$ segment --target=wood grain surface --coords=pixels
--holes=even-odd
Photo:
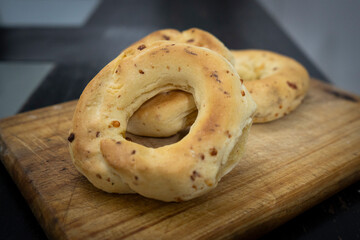
[[[119,195],[105,193],[93,187],[72,165],[67,146],[67,138],[76,101],[57,105],[9,117],[0,121],[0,134],[1,160],[31,207],[33,212],[49,237],[53,239],[226,239],[234,237],[254,238],[263,234],[288,220],[354,182],[360,179],[360,99],[357,97],[312,79],[310,90],[302,105],[293,113],[272,123],[252,125],[245,155],[236,168],[222,179],[217,188],[206,195],[188,202],[176,203],[165,203],[135,195]],[[160,140],[137,138],[133,136],[134,140],[152,146],[162,144]],[[171,139],[163,139],[166,143],[178,140],[176,136]]]

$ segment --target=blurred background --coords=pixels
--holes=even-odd
[[[152,26],[142,28],[140,23],[133,19],[127,21],[138,23],[133,26],[119,24],[106,29],[104,36],[109,39],[121,39],[116,49],[100,45],[101,51],[108,53],[100,55],[83,54],[84,44],[92,52],[91,48],[99,48],[95,40],[82,42],[82,38],[92,38],[98,31],[92,31],[89,36],[86,32],[86,26],[97,24],[94,18],[103,10],[101,6],[103,2],[98,0],[47,1],[43,0],[0,0],[0,45],[0,118],[16,114],[22,107],[24,103],[43,80],[50,75],[56,63],[65,62],[70,58],[72,62],[80,64],[91,64],[91,57],[103,57],[102,62],[106,63],[122,49],[133,41],[138,39],[149,33],[149,29],[157,30],[162,25],[156,23],[156,14],[163,14],[156,4],[147,4],[148,14],[152,15]],[[360,43],[360,13],[360,1],[355,0],[330,1],[326,0],[257,0],[258,4],[265,10],[314,65],[318,68],[325,78],[339,87],[353,93],[360,94],[360,68],[359,63],[360,47],[356,46]],[[61,42],[66,44],[68,40],[69,47],[59,47]],[[241,43],[229,47],[241,48]],[[30,43],[34,43],[34,50],[29,49]],[[113,18],[125,22],[129,19]],[[74,33],[75,37],[66,37],[66,35]],[[40,34],[30,35],[35,32]],[[44,33],[44,29],[49,31]]]

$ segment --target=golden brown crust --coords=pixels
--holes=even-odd
[[[257,110],[254,119],[255,123],[269,122],[282,117],[294,110],[301,102],[305,96],[309,86],[309,76],[305,68],[299,63],[293,59],[273,52],[262,50],[240,50],[232,52],[236,60],[235,67],[238,73],[244,81],[245,85],[251,94],[254,100],[257,104]]]
[[[135,112],[131,119],[129,120],[128,131],[134,134],[143,136],[162,137],[167,137],[173,135],[192,124],[195,120],[197,110],[191,94],[182,91],[178,91],[167,95],[160,95],[155,97],[144,104],[139,111]],[[165,29],[156,31],[148,35],[142,39],[131,45],[128,51],[133,52],[144,50],[150,44],[155,41],[163,40],[189,44],[200,47],[205,47],[218,53],[227,59],[230,63],[234,65],[235,61],[233,56],[220,40],[208,32],[197,28],[192,28],[181,32],[174,29]],[[170,101],[163,101],[168,98],[173,100]],[[181,72],[181,67],[177,69]],[[173,103],[177,103],[174,107]]]
[[[218,54],[208,49],[170,41],[159,41],[147,45],[145,49],[137,50],[132,47],[126,50],[110,63],[88,84],[80,98],[74,114],[72,132],[74,137],[70,145],[70,150],[75,166],[97,187],[105,191],[121,193],[136,192],[144,196],[165,201],[174,201],[187,200],[201,195],[215,187],[222,176],[232,169],[239,160],[256,106],[249,93],[239,80],[239,76],[231,64]],[[193,95],[199,112],[197,119],[186,136],[180,142],[158,148],[149,148],[124,139],[129,118],[144,102],[161,92],[175,89],[186,91]]]
[[[309,86],[309,76],[305,68],[293,59],[273,52],[261,50],[233,50],[231,51],[235,58],[235,68],[240,76],[244,80],[244,84],[251,94],[254,100],[257,104],[257,109],[254,118],[254,123],[260,123],[272,121],[282,117],[294,110],[301,102],[305,96]],[[191,125],[196,117],[196,109],[193,103],[192,95],[185,92],[178,92],[160,97],[156,96],[148,101],[145,108],[141,107],[131,118],[129,124],[129,132],[139,135],[148,136],[155,136],[159,137],[170,136]],[[146,127],[140,124],[145,123]],[[166,121],[161,120],[166,119]]]
[[[228,48],[217,38],[213,35],[206,31],[196,28],[190,28],[190,29],[180,32],[174,29],[165,29],[156,31],[148,35],[147,36],[131,45],[131,47],[139,49],[145,49],[147,45],[153,43],[151,42],[162,40],[179,42],[180,43],[184,43],[200,47],[204,47],[214,51],[226,58],[230,63],[234,65],[235,61],[233,56]]]

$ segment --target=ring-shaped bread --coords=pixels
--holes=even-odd
[[[293,111],[299,105],[305,96],[309,86],[309,76],[305,68],[299,63],[293,59],[273,52],[262,50],[232,50],[231,52],[235,58],[235,68],[257,105],[257,109],[254,118],[254,123],[260,123],[273,121],[286,115]],[[146,136],[163,137],[170,136],[190,126],[196,118],[197,110],[191,94],[184,92],[179,91],[175,92],[164,93],[154,97],[144,104],[132,117],[129,122],[129,132],[139,135]]]
[[[147,197],[165,201],[183,201],[199,196],[214,188],[222,177],[237,164],[244,150],[244,146],[256,106],[249,93],[241,83],[238,75],[232,65],[220,55],[208,49],[175,42],[154,42],[140,52],[131,54],[132,51],[125,51],[109,64],[87,85],[78,102],[73,119],[73,128],[69,137],[70,149],[74,164],[96,187],[108,192],[124,193],[135,192]],[[198,115],[188,134],[177,143],[157,148],[151,148],[126,140],[125,135],[129,118],[144,102],[161,92],[168,91],[178,89],[192,94],[198,109]]]

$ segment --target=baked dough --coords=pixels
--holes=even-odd
[[[200,47],[204,47],[214,51],[218,53],[228,60],[233,66],[235,64],[235,60],[229,49],[217,38],[209,32],[196,28],[191,28],[181,32],[177,30],[173,29],[165,29],[156,31],[151,33],[140,40],[136,42],[131,45],[132,48],[143,49],[149,44],[155,41],[163,40],[176,41],[174,42],[185,43]]]
[[[135,135],[153,137],[168,137],[186,129],[193,124],[197,116],[197,108],[191,93],[178,90],[175,91],[163,92],[152,98],[146,102],[133,114],[128,123],[127,131]]]
[[[251,124],[256,105],[231,64],[220,55],[209,49],[171,41],[159,41],[147,44],[146,48],[140,50],[133,46],[127,49],[97,74],[84,90],[78,102],[73,119],[73,126],[69,139],[70,152],[75,166],[96,187],[108,192],[119,193],[135,192],[147,197],[165,201],[182,201],[191,199],[201,195],[214,188],[223,176],[235,166],[243,153],[247,135]],[[146,101],[159,93],[177,89],[191,93],[198,110],[198,115],[188,134],[177,143],[157,148],[151,148],[126,140],[125,134],[130,116]]]
[[[245,86],[248,89],[257,105],[257,110],[254,118],[254,122],[259,123],[267,122],[275,120],[288,114],[296,108],[303,100],[309,87],[309,75],[305,68],[299,63],[293,59],[273,52],[262,50],[235,50],[231,51],[235,58],[235,67],[238,73],[244,81]]]
[[[176,92],[162,93],[143,105],[140,110],[133,115],[128,124],[128,132],[142,136],[161,137],[165,137],[173,135],[189,126],[194,122],[197,115],[197,109],[191,94],[180,91],[174,91]],[[208,48],[218,53],[228,60],[233,66],[235,63],[234,57],[221,41],[208,32],[197,28],[190,28],[190,29],[180,32],[174,29],[165,29],[156,31],[148,35],[142,39],[131,45],[131,47],[140,50],[145,49],[147,45],[155,41],[163,40],[167,40],[190,44],[195,46]],[[165,100],[169,98],[171,102]],[[175,106],[172,104],[176,102]]]
[[[273,121],[288,114],[296,108],[304,98],[309,86],[309,76],[306,70],[301,64],[290,58],[273,52],[261,50],[232,50],[231,52],[235,58],[235,67],[238,73],[257,104],[257,109],[254,118],[254,123],[261,123]],[[144,136],[165,137],[173,135],[192,124],[196,120],[197,110],[193,102],[192,95],[185,92],[178,91],[167,95],[157,96],[145,103],[130,119],[128,131],[135,134]]]
[[[131,133],[142,136],[165,137],[173,135],[185,128],[189,126],[194,122],[197,115],[197,109],[191,94],[180,91],[168,93],[162,93],[155,97],[147,103],[144,104],[139,111],[135,113],[128,123],[128,131]],[[197,28],[190,28],[190,29],[180,32],[174,29],[165,29],[156,31],[148,35],[142,39],[131,45],[131,47],[140,50],[145,49],[147,45],[155,41],[162,40],[167,40],[190,44],[195,46],[208,48],[218,53],[228,60],[233,66],[235,63],[234,57],[222,42],[214,36],[208,32]],[[169,98],[171,102],[165,100]],[[172,104],[176,102],[175,106]]]

